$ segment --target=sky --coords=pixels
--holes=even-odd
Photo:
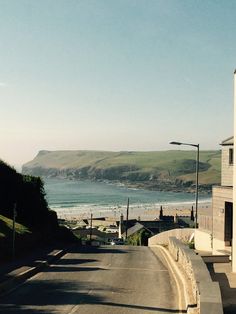
[[[220,149],[219,143],[233,134],[233,73],[236,67],[236,24],[235,20],[236,4],[235,0],[76,0],[0,0],[0,158],[13,165],[19,165],[29,161],[35,157],[39,150],[61,150],[74,149],[123,151],[128,150],[162,150],[177,149],[168,143],[173,140],[200,144],[200,149]]]

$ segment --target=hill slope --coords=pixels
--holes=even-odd
[[[10,219],[2,215],[0,215],[0,238],[7,238],[13,240],[11,239],[12,237],[13,223],[12,219]],[[30,233],[29,229],[25,226],[21,224],[17,223],[15,223],[15,229],[16,235],[22,235]]]
[[[175,151],[138,152],[116,152],[94,151],[40,151],[34,159],[23,166],[23,173],[40,176],[53,177],[64,177],[76,179],[105,180],[120,181],[132,186],[141,187],[149,189],[164,190],[171,190],[180,191],[183,187],[191,192],[194,188],[196,160],[196,155],[195,151],[189,151],[181,150]],[[210,190],[213,184],[219,184],[220,180],[220,161],[221,155],[220,151],[200,151],[199,180],[201,190]]]

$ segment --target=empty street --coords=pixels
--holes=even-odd
[[[178,299],[177,289],[174,280],[172,280],[167,269],[148,247],[116,246],[103,246],[98,248],[91,247],[79,248],[74,248],[68,252],[65,256],[36,275],[7,295],[1,298],[0,313],[15,313],[29,314],[58,313],[62,314],[85,313],[120,313],[179,313],[178,308]]]

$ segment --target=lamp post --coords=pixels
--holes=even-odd
[[[126,233],[125,239],[127,240],[128,229],[128,225],[129,213],[129,197],[127,203],[126,219],[126,226],[125,235]]]
[[[173,141],[169,143],[173,145],[180,145],[191,146],[197,148],[196,159],[196,184],[195,201],[195,228],[198,228],[198,188],[199,168],[199,144],[185,143]]]

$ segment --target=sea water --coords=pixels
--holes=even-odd
[[[77,216],[88,217],[92,212],[94,216],[105,216],[107,215],[118,216],[122,213],[124,214],[126,210],[128,197],[130,204],[130,214],[134,216],[141,215],[152,210],[158,210],[160,206],[172,208],[181,206],[191,208],[195,203],[195,194],[182,192],[149,191],[149,190],[129,188],[121,184],[112,184],[108,182],[92,182],[87,180],[81,181],[61,179],[44,179],[46,196],[50,208],[54,210],[58,213],[58,216]],[[199,196],[199,202],[210,202],[209,196]]]

